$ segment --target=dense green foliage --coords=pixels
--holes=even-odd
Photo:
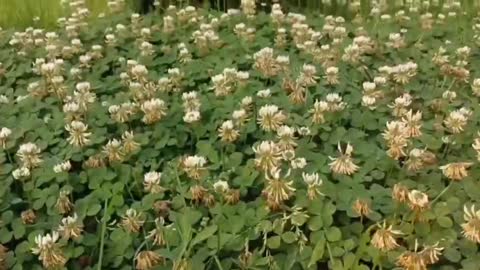
[[[480,151],[479,122],[480,73],[478,17],[461,15],[462,6],[456,2],[446,6],[410,5],[389,15],[382,4],[374,5],[369,15],[361,16],[359,0],[349,5],[352,22],[333,16],[309,18],[297,13],[284,14],[277,4],[271,14],[258,12],[253,1],[243,1],[242,11],[229,10],[227,14],[190,7],[170,7],[162,13],[144,17],[126,12],[121,0],[113,1],[105,17],[92,19],[83,0],[70,2],[70,15],[52,32],[31,28],[21,32],[0,30],[0,269],[358,269],[479,269],[480,213],[475,208],[480,200],[478,157]]]

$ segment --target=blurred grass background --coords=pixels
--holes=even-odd
[[[21,29],[30,26],[49,28],[54,27],[58,18],[66,15],[60,0],[0,0],[0,27],[7,28],[15,27]],[[293,10],[308,13],[314,13],[333,14],[345,16],[348,9],[348,5],[351,0],[279,0],[283,7]],[[238,8],[241,0],[160,0],[162,6],[167,6],[171,4],[184,5],[194,5],[209,6],[218,10],[225,10],[231,8]],[[107,9],[107,0],[87,0],[88,7],[94,16],[106,11]],[[464,10],[470,13],[477,12],[480,7],[480,0],[461,0]],[[132,10],[139,11],[141,7],[141,0],[126,0]],[[384,0],[393,6],[406,4],[409,0]],[[361,0],[362,6],[362,11],[368,13],[370,6],[371,0]],[[440,6],[453,1],[449,0],[429,0],[431,3],[438,2]],[[271,2],[271,0],[259,0],[262,2]],[[414,2],[422,2],[425,0],[413,0]],[[38,17],[38,21],[33,19]]]

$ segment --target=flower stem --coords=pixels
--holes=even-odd
[[[442,190],[434,199],[434,200],[431,201],[430,205],[434,205],[432,204],[435,203],[442,195],[448,191],[453,184],[454,181],[450,181],[449,185]]]
[[[106,199],[104,205],[104,211],[102,219],[101,238],[100,246],[99,257],[97,266],[97,270],[101,270],[102,268],[103,257],[104,247],[104,243],[106,231],[106,227],[107,219],[106,214],[107,216],[108,203],[108,199]]]

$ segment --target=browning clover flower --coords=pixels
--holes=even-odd
[[[253,57],[255,61],[254,66],[263,76],[267,77],[271,77],[276,76],[279,70],[278,64],[274,56],[274,53],[272,48],[264,48],[259,51],[255,53]],[[248,0],[246,1],[250,1],[252,0]]]
[[[462,229],[463,229],[462,233],[465,238],[471,241],[478,243],[480,243],[480,211],[476,210],[474,205],[472,205],[469,209],[465,204],[464,207],[464,217],[465,223],[461,224]]]
[[[188,176],[189,177],[195,180],[199,180],[207,173],[207,169],[205,166],[207,162],[207,160],[202,156],[195,155],[193,156],[188,156],[182,160],[182,167],[185,172]]]
[[[136,262],[136,269],[139,270],[149,270],[163,263],[164,262],[164,258],[163,258],[158,254],[152,251],[142,251],[137,254],[135,258]]]
[[[324,113],[328,111],[329,111],[329,106],[327,102],[323,101],[316,100],[313,107],[314,108],[309,111],[312,115],[312,122],[315,124],[321,124],[325,122]]]
[[[0,146],[5,149],[6,147],[7,140],[9,136],[10,136],[12,132],[9,128],[3,127],[0,130]]]
[[[353,204],[352,208],[355,214],[362,218],[365,217],[367,217],[372,211],[370,207],[370,203],[368,201],[361,199],[356,199]]]
[[[58,231],[62,237],[68,240],[69,239],[76,239],[80,237],[82,233],[83,229],[83,224],[79,223],[77,214],[72,215],[74,216],[69,216],[61,220],[61,223],[58,228]]]
[[[408,188],[401,184],[396,184],[393,186],[392,195],[392,199],[400,203],[408,202],[409,198],[409,192]]]
[[[411,209],[417,212],[421,212],[429,207],[429,199],[427,195],[427,194],[417,190],[411,190],[408,194],[408,204]]]
[[[387,128],[382,134],[387,143],[389,148],[387,154],[394,159],[397,160],[405,155],[404,149],[407,145],[408,141],[408,137],[409,131],[405,123],[400,121],[392,121],[386,123]]]
[[[451,133],[457,134],[463,132],[468,120],[468,115],[459,110],[455,110],[457,111],[452,111],[444,121],[444,124]]]
[[[146,101],[142,103],[140,108],[144,114],[142,121],[147,124],[152,124],[156,122],[161,120],[167,113],[167,106],[166,104],[163,100],[156,98],[155,99],[151,99]]]
[[[41,150],[36,144],[30,142],[20,145],[18,152],[17,150],[17,155],[19,158],[23,166],[29,169],[34,168],[39,166],[43,161],[40,156]]]
[[[144,183],[143,181],[144,189],[145,191],[151,193],[158,193],[162,191],[163,191],[163,189],[160,184],[161,176],[162,178],[162,173],[156,172],[149,172],[144,175]]]
[[[148,239],[152,239],[154,245],[160,246],[164,246],[166,243],[165,234],[166,226],[164,225],[165,221],[162,217],[158,217],[160,218],[155,219],[155,229],[151,230],[148,235]]]
[[[72,210],[73,206],[73,205],[70,200],[69,196],[71,191],[61,190],[59,196],[57,199],[55,206],[59,213],[62,214],[66,214],[70,212]]]
[[[307,195],[310,200],[316,199],[315,198],[319,195],[323,195],[325,194],[321,193],[319,189],[323,183],[323,180],[320,179],[318,174],[316,173],[309,174],[304,172],[303,174],[302,172],[302,177],[305,184],[307,184],[308,189],[307,190]]]
[[[459,181],[468,176],[468,172],[467,169],[474,164],[470,162],[458,162],[456,163],[450,163],[439,167],[444,175],[451,180],[458,181]]]
[[[240,134],[238,130],[236,129],[233,121],[231,120],[226,120],[228,121],[224,121],[218,130],[218,135],[221,139],[224,142],[231,143],[237,140]]]
[[[266,105],[262,107],[261,107],[258,113],[258,120],[257,120],[263,130],[268,131],[276,131],[283,123],[286,119],[287,118],[285,114],[275,105]]]
[[[351,175],[356,172],[359,168],[358,166],[354,164],[351,156],[353,151],[353,147],[348,143],[345,149],[345,151],[342,150],[340,143],[338,143],[338,151],[340,154],[337,158],[329,157],[332,161],[329,165],[331,170],[335,173],[340,174]]]
[[[271,169],[270,173],[266,173],[265,176],[267,182],[264,189],[262,193],[263,193],[266,198],[268,207],[272,210],[278,210],[282,206],[283,202],[289,200],[295,190],[292,186],[293,182],[286,179],[291,175],[289,170],[283,177],[280,173],[282,172],[278,169]]]
[[[134,209],[131,208],[127,210],[125,214],[122,218],[121,225],[123,228],[129,232],[131,232],[135,233],[139,232],[145,221],[145,219],[141,213],[136,213],[138,212]]]
[[[256,157],[254,161],[257,168],[261,169],[260,170],[268,172],[278,167],[280,163],[281,159],[281,150],[279,146],[275,142],[271,141],[263,141],[256,146],[252,147],[253,150],[256,155]]]
[[[43,267],[47,269],[54,269],[63,267],[66,264],[67,260],[60,247],[60,244],[56,242],[59,240],[59,234],[55,231],[50,234],[43,235],[37,235],[35,238],[35,242],[36,246],[31,249],[33,254],[39,255],[39,259],[42,263]]]
[[[421,136],[422,134],[421,129],[420,131],[421,125],[422,114],[419,110],[414,114],[412,110],[409,110],[408,112],[403,115],[402,120],[405,124],[405,127],[407,131],[407,137],[414,138]]]
[[[122,135],[122,141],[123,149],[122,149],[124,153],[128,155],[129,154],[134,152],[140,149],[140,144],[135,141],[134,135],[132,131],[125,131]]]
[[[121,142],[120,141],[116,139],[111,139],[113,140],[109,140],[105,146],[103,146],[103,151],[102,151],[107,157],[110,162],[119,162],[123,161],[125,155],[123,151]]]
[[[88,125],[84,124],[83,122],[74,120],[69,124],[66,125],[65,128],[69,133],[70,135],[68,139],[68,142],[72,145],[76,147],[82,147],[88,144],[90,141],[89,137],[90,137],[92,133],[91,132],[87,132],[88,128]]]
[[[395,237],[402,235],[402,232],[398,230],[394,230],[392,225],[387,226],[386,221],[384,221],[381,225],[377,223],[377,229],[373,236],[372,235],[371,243],[373,246],[383,252],[387,252],[396,248],[399,246],[397,242],[396,241]]]

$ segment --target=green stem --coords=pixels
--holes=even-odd
[[[435,202],[444,194],[448,191],[453,184],[454,181],[450,181],[449,185],[442,190],[437,196],[438,197],[433,198],[435,199],[431,201],[430,205],[433,205],[434,203]]]
[[[223,268],[219,260],[218,255],[217,257],[215,254],[214,259],[217,265],[219,270],[223,270]]]
[[[145,237],[145,239],[136,250],[134,255],[132,261],[133,268],[135,268],[135,261],[138,255],[141,250],[147,243],[147,239]]]
[[[332,267],[334,270],[335,263],[332,252],[331,251],[330,245],[329,244],[327,240],[326,243],[326,244],[329,255],[329,258],[332,263]]]
[[[101,239],[100,245],[99,258],[97,266],[97,270],[101,270],[102,268],[103,257],[104,247],[104,243],[106,231],[107,216],[108,204],[108,199],[106,199],[104,205],[104,211],[102,219]]]

